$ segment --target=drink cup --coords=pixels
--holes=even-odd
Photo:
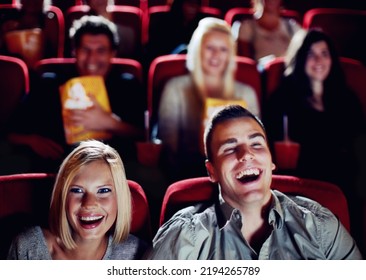
[[[162,142],[160,141],[146,141],[144,142],[138,142],[136,143],[137,149],[137,157],[140,164],[153,167],[158,165],[160,158],[161,151],[162,147]]]
[[[285,170],[289,170],[296,169],[298,161],[300,150],[300,144],[295,142],[289,141],[278,141],[274,143],[275,156],[276,164],[279,169]]]

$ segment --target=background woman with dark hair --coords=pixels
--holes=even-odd
[[[286,60],[286,69],[282,82],[279,87],[271,96],[264,110],[264,121],[268,130],[269,140],[272,142],[284,139],[283,130],[283,116],[288,115],[289,138],[301,145],[298,165],[295,174],[304,177],[313,178],[332,182],[341,187],[348,199],[352,218],[358,219],[360,213],[357,209],[359,200],[355,187],[355,180],[359,167],[355,158],[355,143],[359,136],[365,133],[365,124],[360,103],[355,94],[348,86],[332,41],[322,32],[318,30],[311,30],[298,32],[290,44]],[[358,227],[360,223],[356,219],[352,224]]]
[[[301,144],[301,150],[298,167],[298,174],[307,177],[321,179],[334,182],[340,185],[349,185],[355,169],[352,167],[351,152],[353,141],[365,127],[361,106],[356,96],[347,85],[333,42],[322,32],[317,30],[311,30],[297,33],[291,43],[287,54],[285,75],[278,89],[272,94],[264,111],[264,117],[269,131],[269,137],[272,142],[283,139],[283,116],[288,115],[289,133],[289,138]]]

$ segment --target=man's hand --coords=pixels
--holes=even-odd
[[[90,96],[93,103],[93,106],[87,109],[83,110],[79,110],[77,109],[69,111],[68,119],[73,125],[78,126],[82,126],[86,130],[104,131],[110,129],[110,124],[113,120],[112,119],[112,114],[103,110],[103,109],[96,100],[94,96]]]

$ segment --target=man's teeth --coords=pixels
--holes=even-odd
[[[236,178],[239,179],[240,179],[247,176],[258,176],[260,174],[260,170],[255,168],[250,168],[252,169],[249,169],[242,171],[238,174],[237,174]]]
[[[86,221],[93,221],[98,220],[104,217],[102,216],[83,216],[79,218],[81,219],[79,220]]]

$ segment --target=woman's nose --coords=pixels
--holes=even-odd
[[[97,198],[92,194],[88,194],[88,193],[84,195],[82,203],[82,206],[87,209],[88,208],[93,208],[97,206]]]

